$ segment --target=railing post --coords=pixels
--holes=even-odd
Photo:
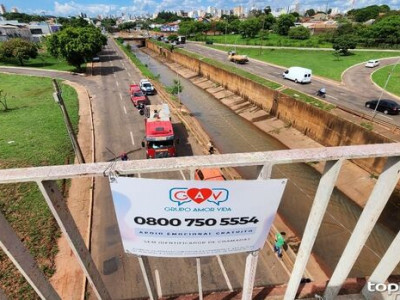
[[[244,278],[242,296],[241,300],[251,300],[253,291],[258,261],[259,254],[259,250],[252,252],[247,255],[246,260],[245,273]]]
[[[400,177],[400,157],[388,157],[384,170],[379,177],[357,223],[340,259],[328,284],[324,294],[325,299],[334,299],[338,294],[343,284],[352,268],[378,219],[388,200]]]
[[[253,291],[257,267],[259,254],[259,250],[257,250],[248,254],[246,259],[245,272],[243,286],[242,296],[242,300],[248,300],[252,299],[252,295]],[[262,166],[258,176],[257,180],[265,180],[270,178],[271,176],[273,164],[271,163],[267,163]]]
[[[55,181],[38,181],[37,183],[51,211],[67,241],[84,272],[94,292],[98,299],[107,300],[111,298],[103,282],[99,272],[86,246],[63,197],[59,190]]]
[[[368,282],[375,283],[375,284],[380,283],[384,283],[391,274],[395,268],[400,262],[400,231],[393,241],[390,246],[370,277],[368,278]],[[363,287],[362,292],[363,296],[368,300],[372,300],[376,298],[372,292],[368,291],[368,283]]]
[[[35,291],[41,299],[61,299],[41,270],[39,269],[35,260],[28,250],[23,244],[13,229],[9,224],[2,213],[0,211],[0,247],[6,254]],[[0,288],[0,300],[6,299],[6,297]]]
[[[202,285],[201,268],[201,263],[200,258],[196,258],[196,264],[197,274],[198,284],[199,296],[199,300],[203,300],[203,290]]]
[[[151,269],[149,264],[148,257],[144,256],[139,256],[138,258],[140,266],[144,279],[147,291],[148,291],[149,299],[152,300],[158,299],[156,288],[154,282],[152,275]]]
[[[303,235],[300,246],[290,278],[284,299],[289,300],[295,299],[296,294],[301,280],[303,276],[310,255],[327,207],[339,173],[342,165],[342,160],[335,161],[327,161],[325,167],[324,172],[318,186],[313,203]]]

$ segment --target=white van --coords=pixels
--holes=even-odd
[[[311,82],[312,74],[312,70],[300,67],[291,67],[283,73],[283,78],[285,79],[289,79],[297,83],[297,82],[302,83],[309,83]]]

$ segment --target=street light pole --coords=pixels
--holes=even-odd
[[[389,73],[388,77],[382,90],[377,103],[375,107],[371,121],[371,123],[377,114],[377,110],[379,106],[380,102],[384,92],[385,91],[392,74],[393,73],[396,66],[400,63],[400,58],[393,66],[390,72]]]
[[[181,104],[180,97],[180,86],[179,75],[180,74],[176,73],[177,77],[177,86],[178,90],[177,95],[178,99],[178,103]]]

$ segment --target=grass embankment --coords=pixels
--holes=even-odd
[[[31,59],[24,61],[24,67],[28,67],[46,69],[75,72],[76,70],[74,66],[68,65],[65,59],[59,58],[55,58],[45,51],[41,50],[38,55],[35,59]],[[21,67],[20,63],[15,59],[2,59],[0,62],[0,66],[6,66]],[[83,68],[83,73],[85,70],[85,65]]]
[[[276,89],[281,87],[281,85],[277,83],[268,80],[251,73],[239,68],[235,67],[230,64],[226,64],[216,60],[209,58],[178,48],[173,51],[179,52],[198,59],[209,64],[225,70],[245,78],[249,79],[272,89]]]
[[[219,61],[209,58],[203,56],[193,52],[187,51],[181,48],[174,48],[173,51],[178,52],[197,59],[207,63],[235,74],[240,76],[254,81],[260,84],[268,87],[272,89],[276,89],[282,86],[277,83],[268,80],[251,73],[239,68],[234,67],[230,64],[225,64]],[[167,49],[171,52],[171,46],[173,45],[168,44],[152,39],[151,41],[161,47]]]
[[[245,54],[252,58],[285,67],[298,66],[312,69],[314,75],[316,75],[339,81],[341,81],[341,74],[348,68],[356,64],[364,62],[370,59],[374,59],[399,56],[400,52],[379,52],[359,51],[355,52],[348,56],[342,56],[338,57],[333,55],[334,51],[320,50],[307,50],[309,51],[292,49],[268,49],[250,48],[236,47],[238,54]],[[218,46],[210,46],[220,50],[228,51],[233,49],[230,47]]]
[[[1,87],[7,95],[8,103],[10,110],[5,113],[0,106],[0,122],[1,126],[0,143],[0,168],[11,168],[50,165],[60,165],[73,160],[73,154],[60,109],[53,99],[53,88],[51,79],[35,77],[0,74]],[[29,183],[0,185],[0,209],[38,262],[41,268],[48,277],[54,273],[54,257],[57,251],[57,238],[59,234],[58,228],[36,184]],[[10,299],[35,299],[37,296],[3,252],[0,252],[0,287],[5,290]],[[68,86],[61,84],[63,97],[75,129],[78,123],[78,102],[75,90]]]
[[[274,33],[270,33],[267,37],[262,38],[258,36],[251,38],[244,38],[239,34],[215,35],[217,36],[210,35],[206,36],[202,36],[199,40],[203,41],[207,40],[211,40],[215,43],[227,44],[248,45],[261,45],[266,46],[289,47],[302,47],[325,48],[332,48],[332,44],[327,42],[323,40],[321,36],[315,35],[306,40],[301,40],[291,39],[286,36],[282,36]]]
[[[291,89],[285,89],[281,92],[303,102],[307,103],[311,105],[319,108],[326,111],[329,111],[335,108],[336,108],[336,106],[327,102],[318,99]]]
[[[130,46],[128,47],[123,44],[120,40],[116,39],[115,40],[116,42],[124,52],[131,60],[141,72],[145,77],[155,80],[157,79],[155,75],[151,72],[147,66],[141,62],[131,50]]]
[[[387,91],[396,95],[400,97],[400,85],[398,84],[400,81],[400,66],[396,65],[393,71],[393,65],[389,65],[391,66],[386,66],[376,71],[372,74],[372,80],[381,87],[384,88],[387,81],[386,89]],[[387,82],[389,74],[391,74],[391,77],[390,77],[388,82]]]

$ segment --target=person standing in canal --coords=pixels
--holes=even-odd
[[[281,258],[282,256],[282,250],[284,243],[285,245],[285,241],[284,236],[287,234],[284,232],[279,232],[281,233],[277,233],[276,236],[274,247],[274,252],[277,252],[278,257]]]

